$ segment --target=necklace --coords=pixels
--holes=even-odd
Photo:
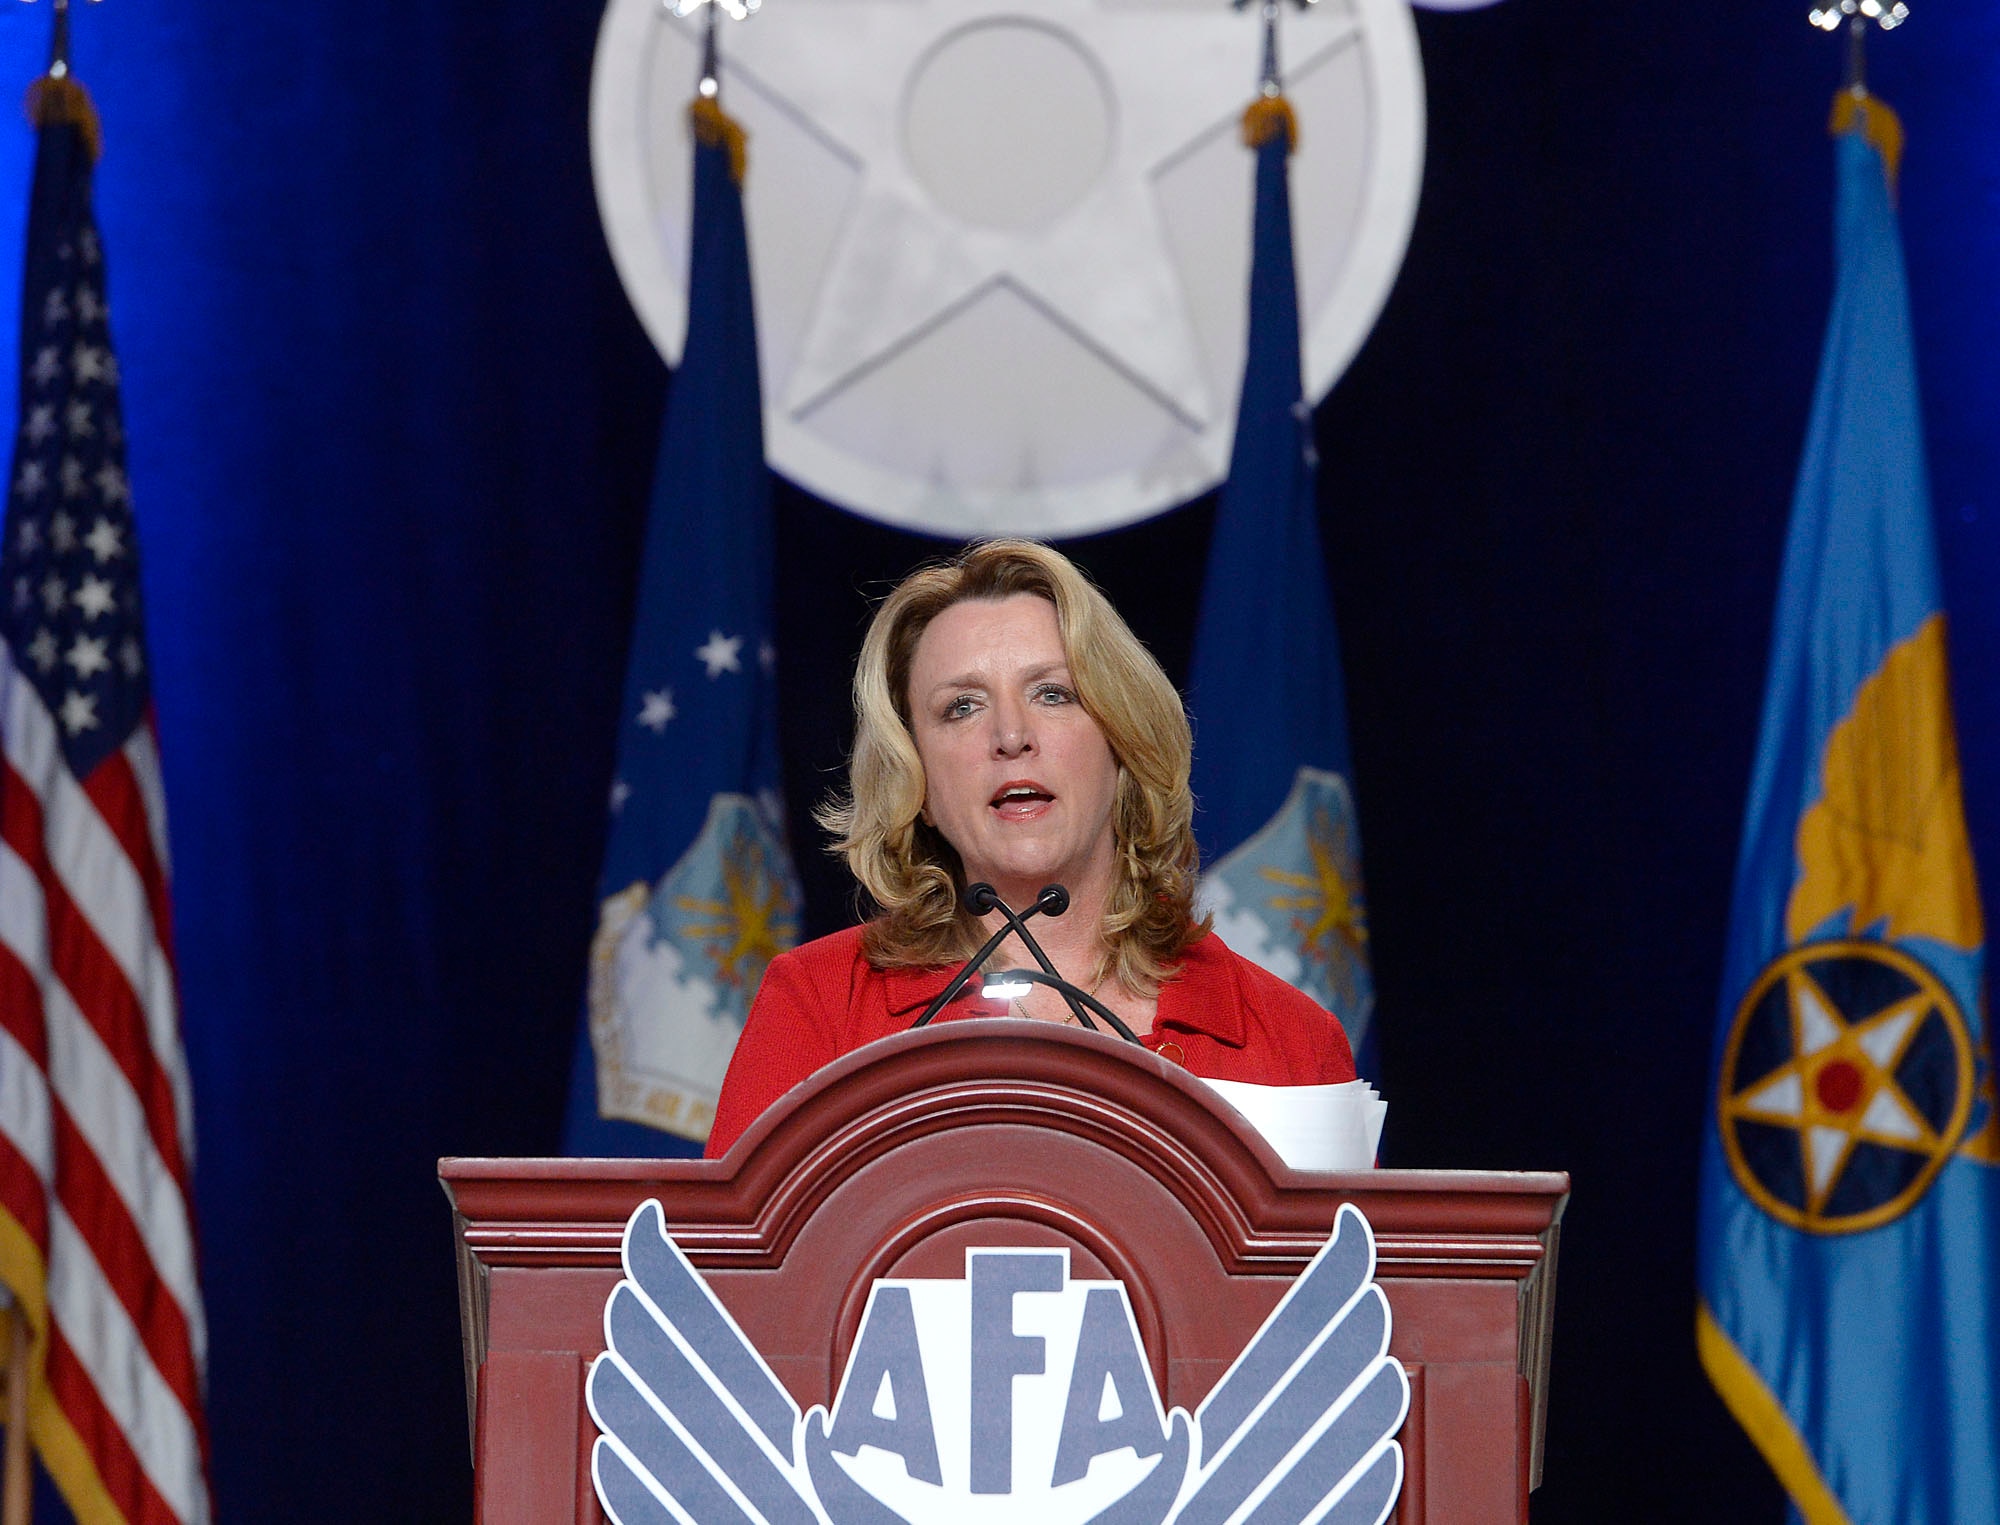
[[[1081,1028],[1085,1025],[1079,1020],[1077,1011],[1066,1000],[1064,1011],[1058,1024]],[[1032,1014],[1024,1009],[1024,998],[1016,997],[1009,1002],[1010,1014],[1021,1019],[1033,1020]],[[1085,993],[1093,1000],[1098,998],[1101,990],[1109,978],[1109,973],[1102,975]]]

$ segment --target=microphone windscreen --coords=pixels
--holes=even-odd
[[[997,902],[997,894],[992,885],[983,882],[975,882],[967,887],[964,897],[964,903],[974,915],[984,915],[993,910]]]
[[[1043,914],[1051,918],[1060,916],[1066,912],[1070,905],[1070,894],[1062,884],[1049,884],[1038,894],[1037,901]]]

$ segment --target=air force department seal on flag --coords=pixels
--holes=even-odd
[[[1300,767],[1283,806],[1263,827],[1203,873],[1198,910],[1215,916],[1215,928],[1230,948],[1305,992],[1339,1018],[1357,1053],[1367,1033],[1374,999],[1367,955],[1366,916],[1353,801],[1344,778],[1330,771]]]
[[[1064,1249],[969,1249],[964,1280],[877,1280],[830,1413],[817,1405],[803,1414],[668,1234],[658,1201],[636,1210],[623,1237],[624,1276],[605,1306],[606,1351],[591,1368],[586,1397],[598,1429],[591,1469],[598,1496],[614,1525],[763,1521],[763,1525],[1168,1525],[1218,1525],[1244,1514],[1264,1525],[1382,1525],[1401,1488],[1404,1460],[1395,1436],[1409,1410],[1409,1384],[1400,1363],[1388,1355],[1389,1305],[1373,1278],[1375,1247],[1367,1220],[1351,1204],[1341,1207],[1333,1235],[1194,1414],[1163,1410],[1122,1283],[1071,1280]]]
[[[800,901],[782,839],[766,806],[742,794],[713,795],[706,821],[690,847],[655,885],[637,881],[604,900],[591,952],[590,1027],[597,1060],[599,1109],[604,1114],[689,1136],[705,1137],[722,1081],[758,984],[772,957],[797,942]]]

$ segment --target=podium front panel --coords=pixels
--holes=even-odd
[[[1090,1034],[1004,1021],[958,1023],[886,1040],[848,1056],[784,1098],[721,1161],[443,1160],[439,1173],[454,1208],[480,1525],[553,1525],[600,1520],[587,1469],[592,1422],[582,1403],[586,1370],[604,1346],[604,1303],[619,1279],[622,1229],[637,1206],[658,1199],[674,1238],[802,1409],[831,1402],[876,1279],[961,1278],[972,1247],[1067,1248],[1073,1277],[1123,1282],[1163,1402],[1193,1412],[1326,1240],[1343,1202],[1369,1218],[1393,1323],[1390,1348],[1411,1376],[1411,1406],[1401,1434],[1407,1478],[1395,1518],[1405,1525],[1485,1525],[1522,1518],[1539,1472],[1557,1232],[1569,1185],[1563,1174],[1378,1171],[1338,1174],[1292,1172],[1215,1093],[1162,1059]]]

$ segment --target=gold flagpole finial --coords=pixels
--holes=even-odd
[[[1288,150],[1297,146],[1297,120],[1284,97],[1278,38],[1279,0],[1260,0],[1263,41],[1259,96],[1245,112],[1242,123],[1243,140],[1248,147],[1257,148],[1283,132]],[[1293,0],[1297,10],[1305,10],[1317,0]],[[1232,7],[1240,11],[1248,8],[1250,0],[1231,0]]]
[[[93,162],[101,152],[101,129],[94,105],[80,83],[73,78],[70,61],[70,0],[53,0],[54,10],[50,60],[46,73],[30,85],[25,104],[28,118],[37,128],[65,122],[80,129]]]
[[[698,141],[727,148],[733,177],[740,185],[745,171],[747,137],[741,125],[726,115],[720,102],[719,15],[724,14],[737,21],[745,20],[761,7],[761,0],[661,0],[661,13],[683,20],[705,5],[707,9],[703,40],[701,69],[696,98],[690,107],[690,119]]]

